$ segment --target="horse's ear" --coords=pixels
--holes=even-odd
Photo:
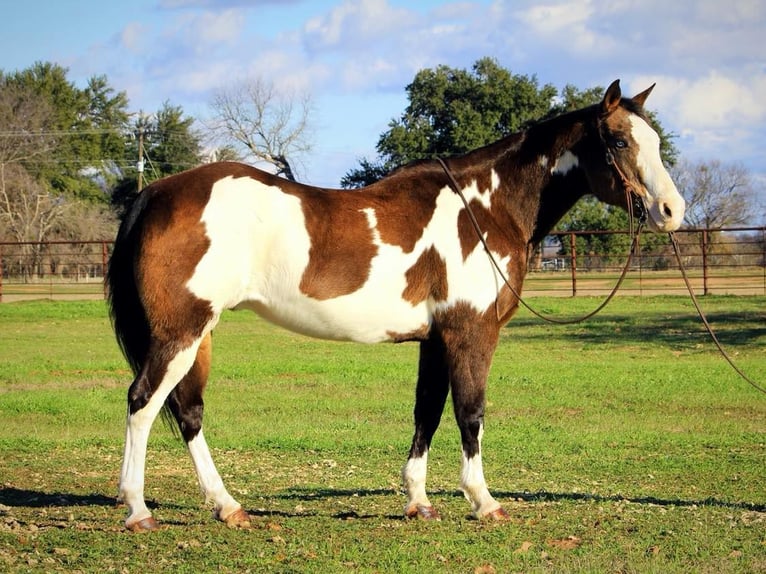
[[[601,103],[601,114],[606,116],[613,112],[619,105],[621,98],[620,80],[618,79],[610,84],[606,91],[603,99]]]
[[[656,84],[655,82],[647,89],[637,95],[633,96],[632,100],[643,108],[646,100],[649,95],[652,91]]]

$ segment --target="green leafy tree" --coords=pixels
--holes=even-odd
[[[55,143],[49,153],[24,162],[24,166],[32,177],[39,180],[53,192],[68,197],[98,202],[107,200],[104,190],[114,173],[113,159],[120,157],[126,122],[128,101],[125,92],[116,93],[109,85],[105,76],[95,76],[90,79],[86,88],[80,89],[67,79],[67,69],[56,64],[39,62],[28,68],[5,76],[5,86],[27,90],[44,101],[51,110],[51,116],[44,133],[54,139]]]
[[[421,70],[406,88],[409,104],[400,118],[390,121],[388,131],[381,135],[377,145],[380,160],[372,161],[365,158],[360,161],[360,167],[348,172],[340,184],[346,188],[370,183],[389,171],[416,159],[457,154],[485,145],[522,128],[530,122],[544,116],[549,112],[556,90],[552,85],[539,86],[535,76],[515,75],[500,66],[494,59],[484,58],[477,61],[470,71],[443,66]]]
[[[603,96],[604,88],[600,86],[582,90],[570,84],[564,87],[560,95],[554,86],[547,84],[540,86],[535,76],[517,75],[502,67],[493,58],[481,58],[469,70],[440,66],[419,71],[406,89],[409,104],[400,118],[391,120],[388,130],[381,135],[377,144],[378,159],[361,158],[359,166],[347,172],[341,181],[343,188],[356,188],[376,181],[395,168],[417,159],[460,154],[497,140],[511,133],[521,130],[532,122],[598,103]],[[661,151],[666,165],[674,165],[678,154],[672,141],[673,135],[666,132],[650,111],[649,116],[661,139]]]

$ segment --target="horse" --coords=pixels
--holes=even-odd
[[[276,325],[312,337],[368,343],[413,341],[420,345],[414,409],[414,433],[402,476],[406,518],[440,519],[426,492],[427,456],[450,390],[462,448],[460,486],[476,518],[505,521],[510,515],[490,493],[483,475],[481,451],[487,378],[500,330],[516,312],[529,257],[558,220],[582,197],[590,193],[608,204],[640,209],[654,231],[675,231],[683,219],[685,205],[660,157],[660,141],[643,108],[653,86],[629,99],[623,96],[617,79],[597,104],[535,123],[526,129],[457,157],[414,161],[361,190],[333,190],[294,183],[242,163],[210,163],[156,181],[141,192],[121,222],[107,272],[110,313],[117,340],[135,376],[127,394],[126,437],[119,484],[119,500],[129,507],[125,527],[135,532],[159,528],[144,500],[145,457],[151,425],[163,409],[172,415],[191,456],[203,495],[219,520],[233,527],[248,527],[251,517],[227,490],[215,466],[203,433],[203,399],[211,364],[211,333],[225,309],[249,309]]]

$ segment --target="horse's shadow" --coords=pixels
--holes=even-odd
[[[689,500],[678,498],[662,498],[651,496],[630,497],[619,495],[602,495],[591,493],[561,493],[545,491],[529,492],[495,492],[495,497],[512,511],[512,504],[507,501],[521,501],[527,503],[572,501],[601,503],[612,502],[627,502],[636,504],[672,507],[713,507],[766,513],[766,503],[735,502],[710,498],[698,500]],[[88,494],[78,494],[59,492],[45,492],[4,486],[0,491],[0,505],[7,507],[47,508],[64,507],[114,507],[119,504],[116,498],[96,493]],[[391,489],[366,489],[358,490],[323,488],[292,488],[286,491],[266,497],[273,500],[311,502],[339,498],[349,498],[396,495]],[[251,515],[266,517],[285,517],[317,516],[323,513],[309,508],[291,511],[262,509],[247,510]],[[353,510],[334,512],[333,517],[341,520],[358,519],[377,519],[404,520],[401,515],[360,514]],[[459,491],[438,490],[431,493],[434,497],[463,497]],[[163,502],[146,501],[150,508],[176,506]]]
[[[592,493],[563,493],[544,491],[530,492],[496,491],[492,493],[498,501],[512,508],[512,501],[519,501],[527,503],[572,501],[601,503],[614,502],[625,502],[643,505],[670,507],[710,507],[759,512],[766,512],[766,503],[735,502],[710,498],[698,500],[689,500],[678,498],[661,498],[653,496],[642,496],[632,497],[620,495],[603,495]],[[358,490],[319,488],[292,488],[287,491],[270,497],[275,500],[312,501],[335,498],[342,498],[396,495],[391,489],[380,489]],[[463,498],[462,492],[449,490],[436,490],[429,493],[434,497],[446,498],[450,497]],[[389,518],[401,519],[400,514]],[[261,511],[265,515],[272,514],[267,511]],[[258,514],[257,510],[252,514]]]
[[[21,507],[38,508],[84,506],[113,506],[117,504],[116,498],[97,494],[76,494],[60,492],[46,492],[8,487],[2,487],[0,491],[0,504],[10,507]]]
[[[712,507],[743,510],[747,511],[766,512],[766,503],[736,502],[721,500],[713,497],[699,500],[687,500],[679,498],[661,498],[653,496],[642,496],[632,497],[620,495],[602,495],[591,493],[560,493],[543,491],[535,492],[496,492],[495,497],[501,500],[513,499],[525,502],[542,502],[577,501],[603,503],[608,502],[625,502],[637,504],[670,507]]]

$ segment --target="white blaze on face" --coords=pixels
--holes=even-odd
[[[649,224],[656,231],[672,231],[680,227],[685,213],[685,203],[662,162],[660,151],[660,138],[647,122],[637,115],[632,114],[628,117],[631,125],[631,134],[638,146],[637,165],[640,182],[647,192],[643,196],[644,203],[649,215]]]

